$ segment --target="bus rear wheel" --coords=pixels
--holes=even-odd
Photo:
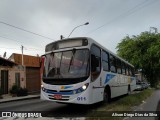
[[[109,95],[106,89],[105,88],[103,95],[103,103],[108,103],[109,101]]]
[[[131,93],[131,89],[129,84],[128,87],[128,93],[126,94],[130,95]]]

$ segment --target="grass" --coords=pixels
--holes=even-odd
[[[160,89],[160,83],[159,81],[156,87],[156,89]]]
[[[114,120],[121,120],[124,118],[122,117],[103,117],[102,113],[106,114],[104,113],[110,112],[112,113],[116,111],[118,112],[119,111],[133,111],[133,109],[134,107],[139,105],[149,97],[150,97],[154,90],[152,89],[147,89],[135,94],[133,94],[126,96],[121,97],[114,99],[113,100],[111,103],[102,105],[92,112],[88,114],[90,115],[87,116],[96,116],[94,117],[89,117],[85,119],[88,120],[107,120],[105,119]]]

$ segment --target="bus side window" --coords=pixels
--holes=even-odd
[[[96,79],[99,75],[101,71],[101,52],[100,48],[94,45],[91,47],[91,76],[92,74],[91,78],[92,76],[92,81],[96,80]]]
[[[110,55],[110,71],[116,73],[116,60],[114,56],[112,55]]]
[[[99,72],[100,71],[99,68],[99,60],[95,55],[91,55],[91,64],[92,68],[91,66],[91,72]]]
[[[131,66],[130,68],[129,66],[129,75],[132,76]]]
[[[121,60],[117,59],[116,60],[117,73],[120,74],[122,73],[122,66],[121,68],[122,64],[121,66]]]
[[[109,71],[109,59],[108,61],[109,57],[109,54],[107,52],[103,51],[102,52],[102,62],[103,70],[105,71]]]
[[[131,70],[133,78],[135,76],[134,69],[132,66]]]
[[[127,64],[126,66],[126,75],[130,76],[129,75],[129,68]]]
[[[126,70],[125,63],[122,62],[122,74],[125,75],[126,75]]]

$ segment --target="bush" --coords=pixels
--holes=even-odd
[[[17,94],[17,93],[19,89],[19,87],[18,86],[14,84],[11,89],[10,92],[12,94]]]
[[[26,88],[22,88],[20,87],[17,93],[17,96],[27,96],[28,94],[28,90]]]
[[[10,91],[10,92],[12,95],[23,96],[27,96],[28,94],[28,90],[26,88],[18,87],[17,85],[13,85]]]

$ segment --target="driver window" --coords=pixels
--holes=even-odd
[[[91,47],[91,75],[92,81],[97,80],[95,79],[99,76],[101,69],[101,52],[100,48],[94,45]]]

